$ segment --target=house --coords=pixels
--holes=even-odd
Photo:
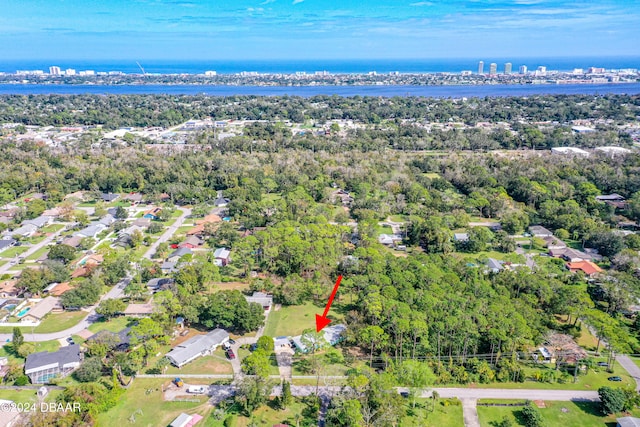
[[[213,224],[221,222],[222,218],[218,215],[214,214],[210,214],[201,219],[196,221],[196,226],[194,227],[185,234],[190,235],[201,235],[204,231],[206,224]]]
[[[192,255],[193,253],[191,249],[189,248],[182,247],[177,249],[172,253],[171,253],[167,259],[167,261],[174,262],[178,262],[183,256],[188,255]]]
[[[46,287],[42,292],[52,296],[60,296],[68,291],[72,289],[72,288],[69,283],[70,282],[64,282],[60,283],[53,283]]]
[[[19,236],[24,238],[32,236],[36,231],[37,231],[38,227],[32,224],[24,224],[24,225],[20,227],[15,229],[9,233],[12,236]]]
[[[580,261],[578,262],[568,262],[566,265],[569,270],[573,273],[580,271],[582,271],[585,275],[590,276],[599,273],[603,271],[599,266],[590,261]]]
[[[147,286],[148,289],[153,292],[156,292],[167,289],[176,281],[172,278],[153,278],[148,281]]]
[[[217,193],[217,197],[214,202],[214,206],[219,207],[225,207],[229,204],[230,200],[226,198],[223,197],[222,192],[223,191],[218,191]]]
[[[503,266],[503,261],[500,261],[492,258],[488,258],[487,263],[487,267],[488,271],[494,273],[498,273],[505,268]]]
[[[551,150],[552,154],[558,155],[573,156],[582,156],[587,157],[591,154],[586,151],[579,148],[573,147],[552,147]]]
[[[465,242],[469,241],[469,234],[467,233],[454,233],[454,241],[457,242]]]
[[[143,198],[141,193],[130,193],[123,198],[123,200],[128,201],[129,201],[133,204],[138,204],[142,201],[142,197]]]
[[[53,219],[52,217],[48,216],[40,216],[38,217],[30,220],[26,220],[22,223],[25,224],[31,224],[37,227],[37,228],[41,228],[51,223]]]
[[[147,228],[149,227],[151,223],[151,219],[147,218],[138,218],[132,222],[132,226],[133,225],[140,228]]]
[[[617,422],[616,427],[640,427],[640,418],[632,417],[624,417],[620,418],[616,419]]]
[[[109,203],[116,201],[120,196],[119,194],[109,193],[102,193],[101,196],[101,198],[104,202]]]
[[[549,230],[539,225],[529,226],[529,231],[532,236],[540,238],[551,237],[553,237],[553,233]]]
[[[56,377],[65,377],[80,366],[81,358],[80,345],[74,344],[62,348],[55,352],[39,352],[28,355],[25,364],[25,373],[30,379],[33,384],[40,384],[45,383]]]
[[[154,308],[153,304],[146,303],[144,304],[138,304],[130,303],[126,308],[123,314],[127,316],[146,317],[150,316],[154,312]]]
[[[230,255],[230,251],[228,249],[224,248],[219,248],[215,250],[214,255],[216,265],[220,267],[228,265],[231,261]]]
[[[152,220],[157,220],[159,219],[159,215],[163,208],[159,207],[154,207],[144,212],[143,218],[146,218]]]
[[[80,245],[82,241],[83,237],[81,236],[74,236],[66,238],[62,242],[62,244],[70,246],[74,248],[78,248]]]
[[[613,194],[596,196],[596,200],[607,204],[617,209],[627,209],[627,203],[624,197],[618,194],[614,193]]]
[[[15,245],[18,242],[14,239],[10,238],[11,239],[4,239],[0,240],[0,252],[1,252],[6,249]]]
[[[176,262],[173,262],[165,261],[160,266],[162,273],[166,274],[168,273],[172,273],[178,271],[176,267]]]
[[[592,255],[582,251],[571,248],[566,248],[564,252],[562,253],[561,257],[567,261],[571,262],[586,261],[584,260],[590,261],[594,259]]]
[[[61,311],[61,306],[59,298],[51,296],[47,296],[30,309],[20,320],[20,322],[32,322],[34,323],[42,321],[46,315],[53,311]]]
[[[94,238],[107,227],[103,224],[96,223],[88,226],[81,230],[75,233],[74,236],[78,236],[82,238],[86,237],[90,237]]]
[[[178,245],[179,249],[183,247],[193,249],[198,247],[202,245],[203,241],[195,235],[192,235],[188,237],[183,242]]]
[[[323,334],[319,342],[316,342],[314,338],[310,335],[304,336],[305,335],[293,337],[291,340],[297,350],[303,353],[307,353],[309,351],[308,344],[312,344],[317,349],[324,347],[327,345],[335,345],[344,339],[343,335],[347,327],[341,323],[336,325],[330,326],[323,329]]]
[[[555,361],[553,358],[553,356],[549,350],[545,347],[540,347],[538,350],[543,361],[549,362],[553,363]]]
[[[560,249],[567,248],[567,245],[561,240],[553,236],[549,237],[544,237],[543,239],[545,243],[545,247],[550,250],[555,249]]]
[[[381,234],[378,238],[379,243],[380,243],[387,246],[392,246],[398,242],[402,242],[402,236],[395,234]]]
[[[290,345],[290,341],[288,337],[284,336],[274,337],[274,348],[279,349],[277,348],[289,347]]]
[[[273,303],[273,299],[272,295],[260,292],[254,292],[252,296],[244,296],[248,303],[257,303],[261,305],[265,311],[269,311]]]
[[[169,427],[193,427],[204,418],[200,415],[196,414],[192,415],[184,414],[186,413],[181,413],[177,418],[172,421]]]
[[[199,335],[195,336],[173,348],[173,349],[165,355],[170,360],[172,364],[179,368],[199,357],[210,354],[219,346],[225,343],[229,340],[229,335],[225,330],[217,328],[204,335]]]
[[[100,342],[109,344],[114,346],[112,348],[118,351],[125,351],[129,348],[130,344],[130,337],[129,333],[132,327],[127,327],[118,332],[112,332],[107,330],[103,330],[96,333],[85,341],[89,343]]]
[[[111,226],[112,224],[116,222],[116,218],[112,215],[110,214],[108,214],[106,215],[94,224],[101,224],[107,227]]]
[[[7,280],[3,282],[0,282],[0,298],[14,298],[18,296],[22,293],[20,289],[16,287],[17,280]]]

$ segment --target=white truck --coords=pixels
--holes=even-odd
[[[197,386],[193,385],[195,386],[189,386],[187,390],[188,393],[197,394],[202,394],[206,393],[207,389],[207,387],[205,386]]]

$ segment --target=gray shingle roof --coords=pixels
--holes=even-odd
[[[171,350],[166,356],[176,365],[181,366],[191,360],[205,352],[213,349],[229,339],[229,335],[225,330],[218,328],[205,335],[198,335],[180,344]]]
[[[55,352],[46,352],[46,351],[35,353],[28,355],[25,364],[25,373],[37,372],[42,368],[47,366],[56,364],[61,368],[65,365],[72,363],[78,363],[81,359],[79,345],[76,344],[64,347]]]

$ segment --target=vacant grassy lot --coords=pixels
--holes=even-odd
[[[436,405],[432,412],[431,407],[431,402],[426,399],[416,399],[416,408],[411,408],[411,403],[407,401],[407,413],[409,414],[402,419],[400,425],[410,427],[421,427],[425,426],[444,427],[458,427],[463,425],[463,420],[462,407],[460,403],[457,399],[441,399]]]
[[[304,329],[308,329],[315,328],[315,314],[322,314],[324,307],[319,307],[310,302],[304,305],[296,306],[283,306],[280,310],[270,312],[265,331],[265,335],[274,337],[279,336],[293,336],[300,335]],[[328,317],[334,319],[334,323],[343,317],[332,310],[329,311]]]
[[[62,331],[76,325],[87,316],[87,313],[83,311],[69,311],[71,312],[56,313],[52,313],[46,316],[39,326],[35,327],[34,333],[49,333]]]
[[[131,319],[126,317],[118,317],[105,321],[99,321],[92,324],[87,328],[92,332],[96,333],[102,330],[107,330],[113,332],[118,332],[128,326]]]
[[[296,415],[303,412],[305,405],[294,398],[294,401],[287,409],[283,410],[274,409],[271,403],[263,406],[254,411],[251,418],[240,416],[235,416],[235,422],[230,425],[233,427],[246,427],[250,425],[265,426],[270,426],[278,424],[283,424],[292,426],[296,426]],[[209,417],[204,424],[205,427],[224,427],[223,420],[216,420],[211,417]]]
[[[548,426],[577,427],[595,427],[614,426],[616,417],[613,415],[605,417],[601,415],[598,403],[590,402],[545,402],[546,408],[541,408],[540,412],[544,420],[543,425]],[[492,427],[505,418],[510,420],[514,426],[519,426],[524,425],[519,417],[520,407],[487,407],[479,406],[478,411],[480,422],[482,427]]]
[[[199,402],[178,402],[164,401],[161,390],[162,385],[168,385],[170,380],[157,379],[137,378],[119,401],[117,405],[105,413],[99,414],[97,418],[97,425],[104,426],[126,426],[130,425],[148,427],[167,426],[182,412],[190,414],[198,413],[205,416],[209,413],[211,407],[206,402],[206,397],[202,396],[198,397],[192,396],[191,398],[199,400]],[[130,421],[135,417],[135,422]]]

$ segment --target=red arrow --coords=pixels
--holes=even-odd
[[[342,278],[341,274],[337,279],[322,316],[315,314],[316,320],[316,327],[318,333],[324,328],[330,324],[331,320],[326,317],[339,287]]]

